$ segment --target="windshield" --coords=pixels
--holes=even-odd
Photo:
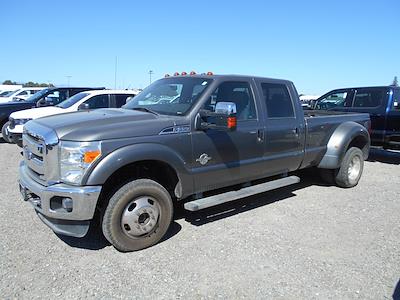
[[[75,104],[82,99],[89,95],[89,93],[87,93],[81,92],[65,100],[57,105],[56,106],[64,109],[68,108]]]
[[[52,90],[52,89],[47,88],[45,89],[44,89],[36,93],[29,97],[24,101],[28,102],[36,102],[41,98]]]
[[[0,93],[0,97],[8,97],[12,95],[15,91],[4,91]]]
[[[194,103],[198,100],[200,96],[212,80],[211,79],[207,79],[192,77],[182,77],[178,78],[174,77],[159,80],[154,83],[145,89],[138,95],[122,107],[128,109],[147,109],[160,114],[173,115],[183,115],[187,113]]]

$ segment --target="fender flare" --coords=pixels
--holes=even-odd
[[[362,148],[365,160],[368,156],[370,145],[370,137],[367,129],[363,126],[357,123],[352,121],[347,122],[343,123],[337,127],[331,136],[327,144],[327,151],[318,165],[318,168],[331,169],[335,169],[339,168],[343,158],[351,142],[355,139],[361,137],[365,139],[366,145],[365,149]]]
[[[92,168],[88,173],[83,180],[83,185],[103,185],[112,174],[121,168],[130,164],[146,160],[159,161],[168,164],[176,173],[179,180],[179,183],[184,189],[183,193],[190,192],[193,188],[193,181],[189,173],[185,167],[186,163],[183,158],[170,148],[164,145],[152,143],[148,143],[144,144],[129,145],[119,148],[108,154],[95,165]]]

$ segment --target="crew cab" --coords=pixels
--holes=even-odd
[[[23,159],[19,168],[19,184],[23,199],[32,204],[40,219],[58,234],[80,237],[86,236],[90,225],[101,226],[104,235],[119,251],[131,251],[146,248],[160,241],[167,231],[173,218],[175,203],[182,202],[187,211],[194,211],[299,182],[299,178],[290,172],[312,167],[323,170],[324,178],[344,188],[357,186],[362,174],[364,160],[368,156],[370,141],[368,130],[370,123],[369,114],[308,111],[304,113],[293,83],[286,80],[234,75],[214,75],[210,73],[199,75],[171,76],[156,81],[120,109],[103,109],[52,116],[34,120],[25,124],[23,136]],[[100,216],[100,224],[96,223],[96,216]]]
[[[83,91],[92,90],[99,90],[105,88],[69,87],[52,87],[50,88],[43,89],[25,100],[19,101],[13,101],[4,103],[0,103],[0,124],[2,131],[2,136],[4,141],[9,142],[7,129],[9,125],[8,122],[10,114],[17,111],[43,106],[55,105],[76,94]]]
[[[47,116],[56,115],[71,112],[75,112],[79,110],[105,108],[118,108],[125,104],[135,96],[136,96],[138,92],[126,90],[93,90],[89,91],[81,92],[54,106],[34,108],[15,112],[10,115],[7,130],[7,136],[9,141],[17,144],[22,147],[22,136],[24,124],[29,121],[35,119]]]
[[[371,143],[375,146],[381,146],[386,149],[400,149],[400,87],[388,86],[380,87],[367,87],[347,88],[335,89],[325,94],[318,99],[315,104],[314,109],[323,110],[349,112],[361,112],[370,114],[372,131],[371,136]]]

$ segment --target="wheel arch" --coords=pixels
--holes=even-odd
[[[181,198],[192,191],[193,187],[193,183],[191,178],[185,168],[186,161],[169,147],[158,144],[142,144],[140,145],[131,145],[120,148],[108,154],[95,165],[89,172],[83,183],[85,185],[102,185],[104,190],[111,182],[120,182],[131,178],[147,178],[152,179],[163,185],[166,184],[173,197]],[[161,178],[164,173],[168,175]],[[172,184],[175,185],[172,190]]]
[[[367,159],[368,157],[370,146],[370,137],[367,129],[363,126],[353,121],[349,121],[342,124],[337,127],[331,136],[327,144],[327,150],[322,159],[318,165],[318,168],[335,169],[339,167],[346,152],[349,148],[354,147],[360,148],[363,153],[364,159]]]

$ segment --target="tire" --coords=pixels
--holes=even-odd
[[[11,143],[11,141],[8,137],[8,132],[7,127],[9,126],[10,122],[6,122],[2,127],[2,136],[4,141],[8,143]]]
[[[349,188],[353,187],[357,185],[361,177],[363,170],[364,164],[364,160],[362,151],[359,148],[353,147],[348,149],[335,176],[335,181],[338,186],[345,188]]]
[[[173,203],[170,195],[165,188],[153,180],[145,179],[139,179],[130,182],[124,185],[112,195],[106,208],[103,216],[102,225],[102,230],[105,237],[117,250],[124,252],[140,250],[154,245],[160,241],[166,233],[172,221],[173,215]]]

